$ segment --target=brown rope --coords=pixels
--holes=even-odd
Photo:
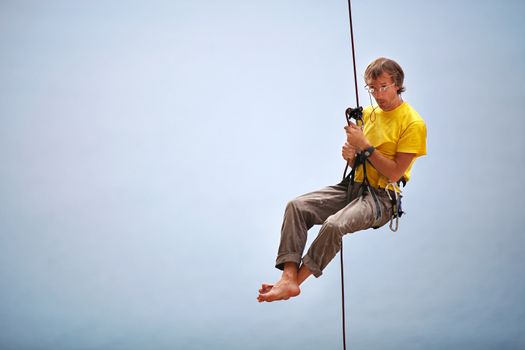
[[[350,32],[351,38],[352,56],[353,64],[354,84],[356,99],[356,106],[359,107],[359,103],[358,86],[356,68],[355,51],[354,47],[355,47],[354,43],[353,26],[352,17],[351,2],[352,1],[348,0],[349,20]]]
[[[354,84],[356,100],[356,105],[359,109],[359,101],[358,86],[356,68],[355,52],[355,48],[353,30],[352,13],[351,6],[351,2],[352,1],[348,0],[349,23],[350,29],[351,42],[352,52],[353,70],[354,76]],[[341,264],[341,282],[342,304],[342,319],[343,341],[343,349],[346,350],[346,329],[345,306],[345,302],[344,279],[344,272],[343,249],[343,239],[341,238],[340,260]],[[348,162],[345,171],[345,176],[348,166]]]
[[[346,350],[346,335],[345,314],[345,301],[344,282],[343,253],[343,241],[341,237],[341,248],[340,252],[341,268],[341,282],[342,302],[342,319],[343,339],[343,349]]]

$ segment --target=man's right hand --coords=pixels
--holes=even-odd
[[[345,160],[351,164],[352,164],[355,158],[357,151],[358,150],[347,142],[343,145],[342,150],[342,156]]]

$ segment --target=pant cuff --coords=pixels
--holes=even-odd
[[[305,255],[303,259],[303,263],[312,273],[316,278],[320,277],[322,274],[322,272],[318,265],[317,265],[309,255]]]
[[[277,258],[275,267],[280,270],[284,270],[284,264],[288,262],[292,262],[298,264],[296,265],[300,265],[301,259],[301,255],[297,253],[286,253],[284,254],[279,254]]]

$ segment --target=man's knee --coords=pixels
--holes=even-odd
[[[295,198],[287,203],[285,211],[288,212],[299,212],[304,211],[305,207],[306,209],[306,204],[304,200],[300,198]]]
[[[334,236],[334,238],[341,238],[345,233],[345,225],[339,219],[337,215],[330,215],[323,224],[321,229],[322,233],[327,235]]]

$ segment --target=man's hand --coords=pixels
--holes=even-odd
[[[342,149],[342,156],[347,162],[351,163],[353,162],[356,155],[357,151],[355,147],[350,145],[347,141],[343,146]]]
[[[353,123],[351,121],[350,124],[344,127],[347,137],[347,143],[358,151],[365,149],[371,146],[371,145],[365,136],[362,129]]]

